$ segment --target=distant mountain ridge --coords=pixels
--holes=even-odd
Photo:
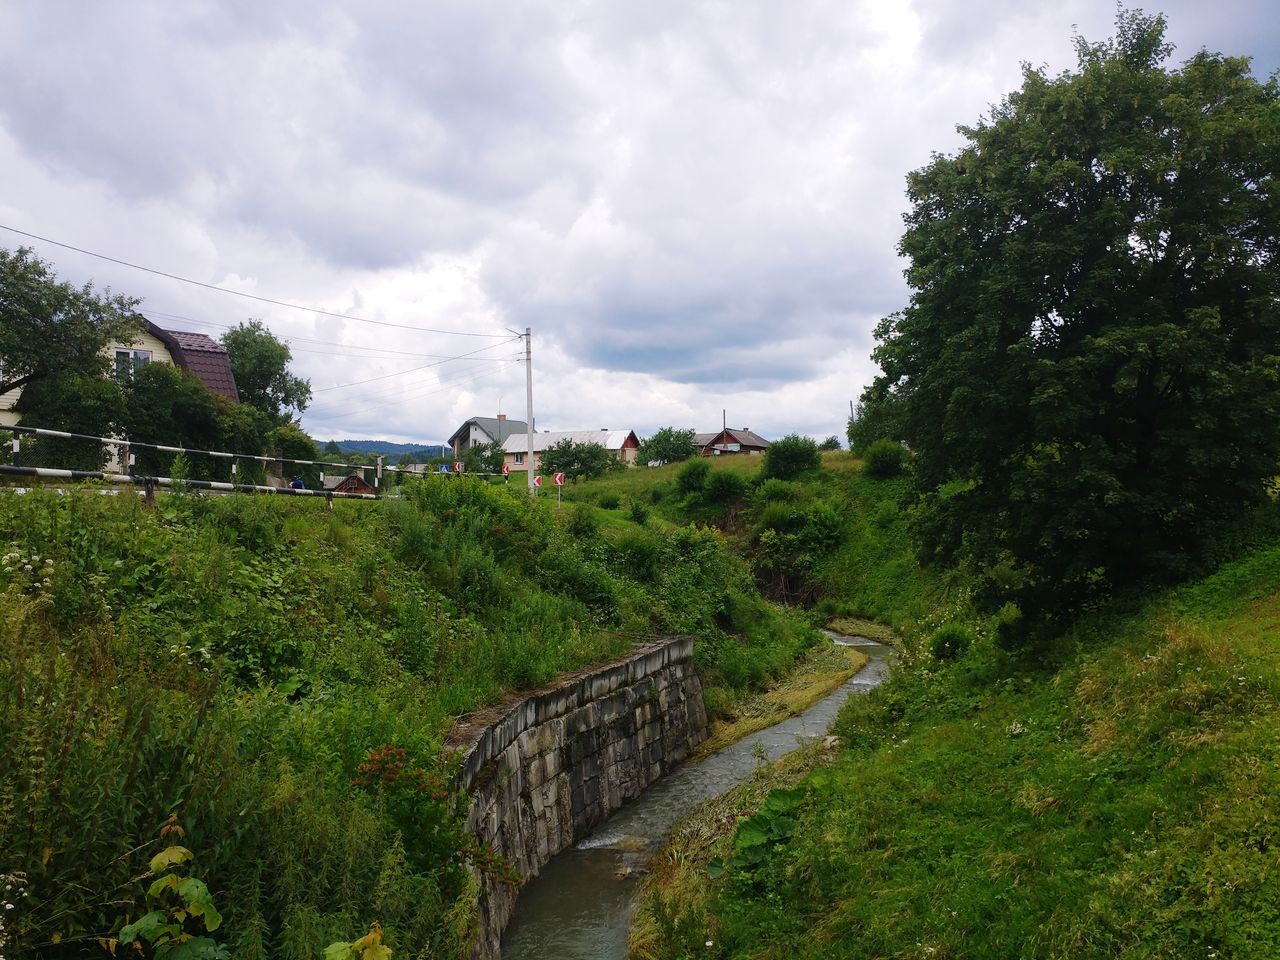
[[[339,449],[344,453],[377,453],[397,456],[406,453],[425,459],[443,455],[451,449],[446,444],[421,444],[401,443],[384,440],[361,440],[345,439],[335,441]],[[328,442],[320,442],[321,449]]]

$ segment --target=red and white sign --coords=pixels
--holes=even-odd
[[[459,474],[463,472],[463,463],[459,461],[455,461],[453,465],[454,472]]]
[[[533,483],[535,487],[541,487],[542,485],[543,477],[540,475],[535,475],[533,479]]]
[[[503,476],[509,475],[510,467],[507,463],[502,466],[501,472]]]
[[[553,481],[556,487],[564,486],[565,481],[565,474],[561,472],[553,473]]]

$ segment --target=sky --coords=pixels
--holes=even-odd
[[[1073,33],[1098,41],[1111,36],[1116,7],[1110,0],[857,0],[592,2],[569,0],[332,3],[325,0],[143,0],[93,4],[0,2],[0,224],[165,273],[305,308],[273,305],[158,276],[0,230],[0,247],[32,246],[65,279],[143,298],[142,312],[163,327],[213,335],[255,316],[293,348],[293,367],[315,390],[301,423],[314,437],[441,441],[469,416],[525,416],[524,344],[509,332],[532,328],[534,413],[538,429],[631,428],[643,436],[664,425],[716,430],[722,421],[763,434],[843,435],[850,404],[875,374],[873,327],[908,301],[898,253],[906,173],[961,145],[955,125],[973,122],[1018,85],[1023,61],[1058,71],[1074,66]],[[1280,20],[1264,0],[1164,0],[1177,63],[1201,49],[1251,56],[1260,79],[1280,68]]]

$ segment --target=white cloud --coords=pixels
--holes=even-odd
[[[905,173],[959,143],[954,124],[972,121],[1019,83],[1020,61],[1070,67],[1072,25],[1092,39],[1110,34],[1111,0],[1064,0],[1060,3],[806,0],[792,4],[661,1],[621,5],[592,2],[300,3],[138,1],[111,5],[7,5],[0,10],[0,166],[6,173],[0,222],[214,284],[360,317],[460,331],[534,327],[538,423],[549,427],[718,425],[720,415],[768,434],[840,432],[849,404],[872,374],[872,326],[906,300],[897,252]],[[69,280],[95,279],[146,298],[149,309],[222,326],[259,315],[297,347],[295,367],[318,388],[376,377],[430,362],[407,354],[461,354],[485,341],[391,329],[244,301],[35,244]],[[457,362],[317,395],[303,422],[317,435],[438,440],[469,414],[523,413],[523,368],[480,360]],[[1168,4],[1172,37],[1186,56],[1199,46],[1258,55],[1263,75],[1280,62],[1280,29],[1259,0],[1224,0],[1211,10],[1180,0]]]

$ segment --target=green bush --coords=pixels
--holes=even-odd
[[[649,518],[649,509],[643,501],[634,498],[630,501],[629,508],[629,515],[631,520],[640,526],[644,526],[647,522]]]
[[[598,499],[598,503],[601,508],[610,510],[617,509],[621,503],[621,496],[614,492],[605,492],[600,494]]]
[[[677,474],[675,482],[678,493],[685,495],[700,492],[706,484],[710,470],[710,466],[706,459],[699,458],[688,461]]]
[[[569,532],[579,539],[589,539],[597,534],[599,527],[599,520],[593,509],[588,504],[575,504],[570,512],[566,526]]]
[[[766,478],[776,478],[786,480],[794,479],[802,474],[819,469],[821,461],[816,442],[810,438],[792,434],[775,441],[766,450],[762,476]]]
[[[654,483],[649,489],[648,494],[650,503],[655,505],[661,503],[668,495],[670,491],[670,485],[665,482]]]
[[[864,454],[864,471],[868,476],[879,479],[885,479],[899,475],[903,470],[905,451],[901,444],[889,439],[880,439],[870,444]]]
[[[967,627],[958,623],[949,623],[934,632],[929,641],[929,652],[933,659],[940,661],[949,661],[956,660],[966,652],[973,642],[973,632]]]
[[[800,490],[794,483],[776,478],[769,478],[762,481],[756,488],[753,499],[758,504],[766,504],[778,502],[790,502],[797,499]]]
[[[732,470],[716,470],[708,477],[703,489],[703,499],[709,503],[725,506],[742,501],[746,496],[749,489],[749,482],[739,473]]]

